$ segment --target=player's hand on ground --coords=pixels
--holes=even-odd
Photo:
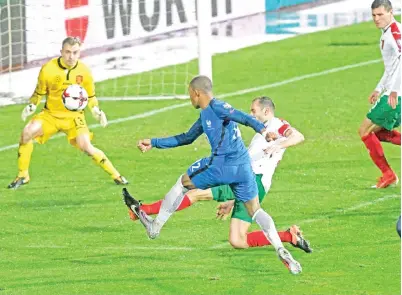
[[[277,144],[275,144],[271,145],[271,146],[264,150],[264,154],[265,153],[267,157],[272,157],[273,154],[279,152],[282,148],[281,146]]]
[[[232,201],[229,201],[221,203],[217,206],[216,218],[222,220],[226,220],[233,209],[234,203],[233,199]]]
[[[151,140],[149,139],[142,139],[144,140],[139,140],[138,144],[137,145],[137,146],[140,150],[143,154],[144,153],[148,151],[153,148],[152,147]]]
[[[27,117],[32,115],[36,110],[36,108],[37,108],[35,104],[28,104],[23,110],[21,116],[22,121],[26,121]]]
[[[370,104],[373,104],[378,100],[380,93],[379,91],[373,91],[370,95],[368,99]]]
[[[94,118],[99,122],[102,127],[106,127],[108,124],[107,118],[105,114],[102,110],[100,110],[98,106],[94,106],[91,111]]]
[[[398,97],[397,92],[391,92],[388,98],[388,104],[392,107],[390,108],[395,109],[397,105],[398,101]]]

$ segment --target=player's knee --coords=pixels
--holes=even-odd
[[[358,133],[360,137],[361,138],[367,135],[367,132],[366,127],[365,129],[362,125],[358,130]]]
[[[188,190],[191,190],[196,188],[192,182],[190,178],[187,174],[185,174],[181,176],[181,182],[182,186]]]
[[[368,124],[364,122],[363,122],[359,128],[358,131],[358,135],[359,133],[360,138],[364,138],[363,137],[368,135],[371,131],[371,126],[368,126]]]
[[[247,244],[247,242],[239,236],[230,236],[229,238],[229,242],[234,249],[244,249],[248,247]]]
[[[248,213],[250,217],[253,217],[256,212],[261,208],[260,205],[259,200],[257,195],[256,197],[244,203],[246,207]]]
[[[77,147],[82,151],[87,154],[91,156],[93,155],[93,147],[91,143],[86,141],[77,141],[76,144]]]
[[[24,128],[21,134],[21,143],[25,144],[29,142],[31,140],[32,140],[34,133],[32,129],[27,126],[27,127]]]

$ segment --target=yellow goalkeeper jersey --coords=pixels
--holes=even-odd
[[[58,57],[59,58],[54,58],[43,65],[40,71],[36,87],[34,92],[29,101],[37,106],[40,103],[42,96],[47,95],[44,109],[54,116],[59,118],[75,116],[78,113],[70,111],[65,108],[62,99],[62,93],[70,84],[79,84],[87,91],[89,99],[88,106],[91,108],[99,104],[95,96],[95,89],[92,75],[88,67],[79,60],[74,67],[69,67],[63,63],[62,58]]]

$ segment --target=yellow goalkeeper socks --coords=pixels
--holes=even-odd
[[[20,143],[18,151],[18,168],[19,172],[18,173],[18,177],[28,177],[28,171],[31,159],[31,157],[33,150],[33,143],[34,142],[30,141],[28,143],[24,144]]]
[[[94,154],[92,158],[96,164],[102,168],[104,170],[110,175],[111,175],[113,179],[114,179],[120,176],[119,172],[116,170],[111,162],[106,156],[105,154],[101,152],[98,152]]]

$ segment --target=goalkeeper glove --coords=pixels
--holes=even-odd
[[[96,120],[100,122],[100,124],[102,127],[106,127],[108,123],[105,113],[101,110],[100,110],[98,106],[94,106],[91,111],[93,116]]]
[[[36,105],[31,103],[32,104],[28,104],[23,110],[21,115],[21,119],[24,121],[26,121],[27,117],[32,115],[36,110],[37,106]]]

